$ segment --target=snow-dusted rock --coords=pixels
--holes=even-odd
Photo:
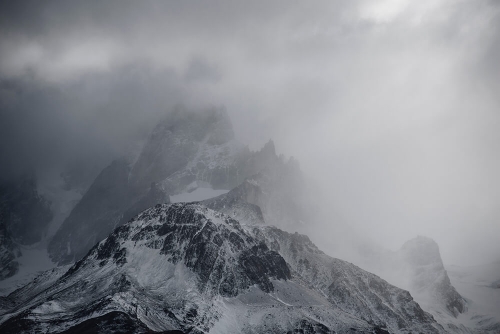
[[[329,257],[320,251],[306,236],[285,232],[270,226],[242,225],[228,216],[196,203],[158,205],[143,212],[131,221],[119,227],[58,279],[54,281],[55,274],[40,278],[38,290],[28,286],[0,300],[3,309],[0,313],[0,333],[16,332],[76,332],[85,330],[105,332],[118,332],[127,328],[134,332],[179,330],[183,333],[355,333],[408,333],[413,332],[438,333],[444,331],[430,315],[424,312],[408,293],[349,263]]]
[[[156,126],[136,161],[131,163],[123,159],[116,160],[102,171],[63,223],[51,241],[48,248],[51,259],[59,264],[67,264],[81,259],[95,243],[103,239],[116,227],[124,223],[143,210],[156,204],[169,202],[172,195],[186,195],[200,188],[229,191],[240,184],[247,178],[264,171],[266,179],[260,178],[261,188],[267,193],[266,197],[257,198],[269,223],[274,224],[285,221],[304,220],[303,215],[299,214],[302,175],[294,159],[287,162],[276,154],[273,142],[268,142],[261,150],[253,152],[236,141],[228,115],[224,110],[213,109],[200,112],[192,112],[181,109],[177,109]]]

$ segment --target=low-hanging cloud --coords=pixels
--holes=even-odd
[[[194,108],[224,105],[232,118],[237,136],[254,149],[273,137],[280,152],[298,157],[305,172],[316,177],[333,209],[331,221],[325,220],[325,226],[332,235],[344,223],[394,249],[416,234],[426,234],[438,240],[445,262],[472,263],[493,260],[500,252],[497,193],[500,188],[499,168],[500,84],[500,6],[493,1],[386,1],[375,4],[370,1],[327,1],[319,3],[251,2],[176,3],[119,1],[70,3],[66,1],[6,3],[0,11],[0,153],[3,175],[25,168],[50,168],[79,158],[105,165],[111,157],[123,155],[136,143],[144,139],[161,115],[179,103]]]

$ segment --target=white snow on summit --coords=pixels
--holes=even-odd
[[[191,202],[200,201],[212,198],[224,194],[228,192],[228,190],[220,189],[216,190],[211,188],[205,188],[199,187],[201,188],[197,188],[193,191],[179,194],[170,196],[171,203],[187,202]]]

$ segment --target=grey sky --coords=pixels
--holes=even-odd
[[[346,222],[393,249],[419,233],[435,238],[440,245],[445,262],[468,263],[495,260],[500,254],[499,190],[500,150],[500,6],[495,1],[431,0],[422,1],[390,0],[364,1],[288,2],[209,2],[47,1],[3,2],[0,12],[0,154],[3,172],[28,166],[46,167],[81,157],[104,165],[107,156],[124,154],[134,142],[143,138],[165,111],[180,103],[196,108],[211,105],[226,107],[241,141],[256,149],[272,137],[279,151],[298,158],[304,170],[326,187],[336,222],[327,222],[333,234],[337,225]]]

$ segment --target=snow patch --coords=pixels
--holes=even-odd
[[[193,202],[200,201],[208,199],[219,196],[228,192],[230,190],[219,189],[217,190],[209,188],[202,188],[200,187],[191,192],[183,193],[175,195],[170,196],[171,203],[188,202]]]

